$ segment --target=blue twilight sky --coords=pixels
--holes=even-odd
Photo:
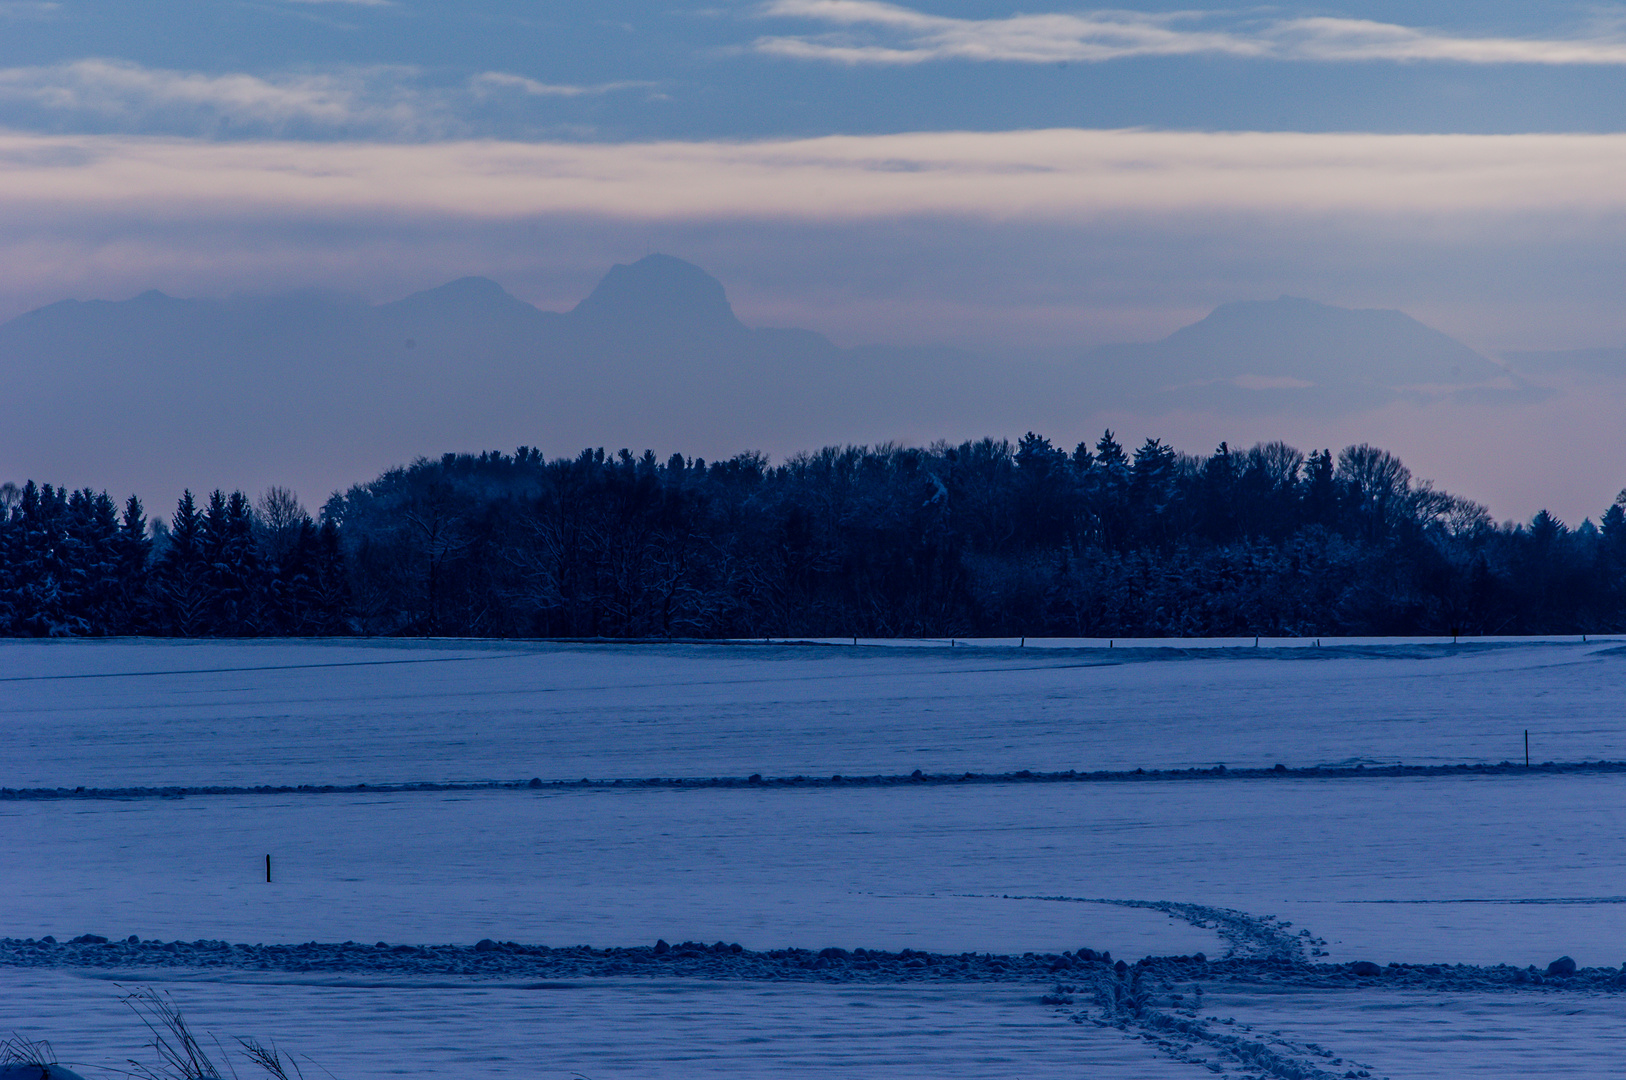
[[[383,301],[466,274],[485,274],[542,307],[569,307],[611,266],[659,249],[695,261],[722,279],[747,323],[817,328],[840,343],[962,344],[1002,362],[1064,362],[1096,344],[1157,338],[1226,301],[1294,294],[1337,305],[1400,308],[1485,352],[1626,345],[1626,5],[1497,2],[1095,8],[1057,3],[836,0],[577,4],[474,0],[0,0],[0,318],[65,297],[122,299],[153,287],[178,295],[215,296],[320,286]],[[1575,394],[1575,412],[1368,414],[1326,431],[1305,417],[1122,416],[1109,401],[1078,403],[1079,428],[1105,421],[1191,445],[1284,435],[1315,444],[1384,439],[1423,472],[1518,516],[1555,501],[1574,519],[1601,511],[1626,477],[1613,397]],[[1562,439],[1602,464],[1563,496],[1545,496],[1546,458],[1497,461],[1497,446]]]
[[[1619,131],[1626,64],[1626,6],[1493,2],[1248,6],[1197,3],[1103,11],[1075,5],[972,2],[875,3],[870,0],[771,0],[765,3],[634,3],[612,0],[580,5],[491,0],[10,0],[0,5],[3,123],[24,130],[168,133],[214,137],[385,138],[751,139],[809,135],[1073,127],[1412,132]]]

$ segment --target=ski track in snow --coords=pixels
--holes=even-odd
[[[1070,1027],[1101,1076],[1165,1077],[1185,1072],[1311,1080],[1512,1068],[1536,1060],[1554,1075],[1589,1075],[1561,1052],[1525,1049],[1575,1031],[1603,1046],[1626,1011],[1626,966],[1548,975],[1530,953],[1626,951],[1615,916],[1626,829],[1615,809],[1626,750],[1626,656],[1616,642],[1353,643],[1313,649],[1091,648],[996,648],[552,644],[463,642],[0,642],[8,764],[0,777],[0,831],[12,856],[0,872],[10,918],[35,927],[53,910],[71,919],[291,929],[327,919],[383,926],[424,881],[380,878],[365,837],[409,839],[407,862],[475,867],[526,855],[482,839],[447,862],[418,838],[579,827],[580,865],[610,878],[574,901],[604,910],[593,934],[610,942],[657,925],[713,925],[792,900],[806,911],[760,924],[782,944],[801,930],[814,948],[471,945],[231,945],[216,941],[0,939],[0,1004],[8,1013],[79,1000],[107,979],[263,995],[369,991],[422,1002],[469,992],[522,995],[569,985],[604,1011],[591,1075],[659,1075],[675,1062],[688,1075],[818,1074],[820,1056],[766,1027],[745,1057],[714,1036],[616,1059],[615,994],[652,1016],[667,987],[796,985],[807,1010],[840,1039],[843,1007],[958,1018],[979,999],[1000,1021],[939,1057],[890,1060],[878,1047],[839,1062],[843,1075],[987,1075],[979,1047],[1001,1046],[1007,1072],[1067,1076],[1066,1061],[1030,1049]],[[334,862],[386,887],[373,898],[324,885],[320,846],[279,855],[293,898],[268,909],[204,851],[157,870],[130,861],[157,837],[198,836],[220,851],[264,847],[255,825],[285,838],[360,830],[358,844],[328,843]],[[466,907],[474,924],[500,922],[524,868],[431,885],[406,933],[457,932],[434,913]],[[1035,913],[1072,907],[1097,913],[1078,922],[1102,946],[1221,943],[1214,957],[1154,956],[1116,967],[1060,947],[1067,920]],[[1210,900],[1085,898],[1055,891],[1075,878],[1142,895]],[[959,953],[897,945],[955,937],[1032,951]],[[1370,1018],[1405,1027],[1425,1012],[1440,1038],[1407,1043]],[[669,838],[652,847],[604,847],[601,828]],[[808,891],[810,871],[849,866],[850,879]],[[1156,1051],[1156,1060],[1107,1050],[1106,1032]],[[1521,1034],[1499,1047],[1481,1030],[1497,1016]],[[1536,747],[1535,769],[1513,765],[1524,729]],[[489,778],[527,762],[549,782]],[[120,879],[83,888],[98,861]],[[766,867],[736,868],[750,851],[773,852]],[[1003,876],[1023,891],[967,891]],[[1088,821],[1089,843],[1055,828]],[[999,1039],[1031,1022],[1026,1047]],[[727,1005],[748,1028],[755,1005]],[[1499,806],[1542,805],[1540,820]],[[685,803],[628,803],[684,792]],[[188,879],[159,884],[184,861]]]
[[[1194,926],[1215,930],[1228,944],[1227,957],[1264,960],[1286,960],[1300,964],[1306,963],[1309,955],[1306,945],[1313,947],[1325,944],[1324,940],[1313,938],[1307,929],[1294,936],[1271,915],[1259,916],[1240,911],[1197,904],[1163,901],[1092,899],[1057,896],[1009,897],[1013,899],[1109,905],[1160,911],[1182,919]]]
[[[1306,990],[1346,994],[1376,988],[1391,1002],[1400,993],[1485,997],[1500,994],[1572,997],[1626,996],[1626,969],[1588,969],[1548,976],[1519,969],[1402,964],[1365,972],[1357,965],[1312,964],[1303,959],[1308,933],[1288,937],[1273,918],[1191,904],[1047,897],[1051,901],[1155,908],[1204,925],[1218,924],[1234,949],[1217,962],[1202,956],[1146,957],[1131,965],[1094,952],[1012,956],[834,949],[754,952],[721,942],[597,949],[583,946],[558,949],[486,940],[471,947],[364,944],[251,945],[201,940],[194,942],[112,941],[89,934],[71,942],[0,939],[0,965],[14,969],[85,969],[133,984],[160,980],[243,971],[262,976],[286,973],[311,986],[423,991],[486,984],[521,990],[567,989],[585,979],[690,979],[739,983],[879,984],[892,988],[1057,981],[1040,1001],[1076,1024],[1091,1024],[1137,1037],[1174,1061],[1243,1076],[1311,1080],[1372,1076],[1372,1069],[1304,1037],[1295,1038],[1233,1017],[1205,1015],[1205,1005],[1249,987],[1296,991],[1300,1003]]]

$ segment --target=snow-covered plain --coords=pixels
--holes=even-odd
[[[1056,952],[1087,946],[1130,957],[1222,951],[1217,937],[1155,912],[1040,898],[1175,900],[1280,916],[1326,939],[1331,960],[1542,964],[1566,953],[1586,967],[1626,961],[1626,777],[1493,777],[1428,779],[1248,780],[1121,785],[1066,784],[847,789],[735,789],[204,796],[175,800],[0,802],[0,827],[11,851],[0,876],[12,936],[127,936],[267,942],[371,940],[472,944],[480,938],[603,946],[670,940],[738,941],[750,948],[853,946],[939,951]],[[264,883],[264,854],[273,855],[274,883]]]
[[[1042,1006],[1034,988],[1003,986],[881,986],[611,979],[541,985],[495,983],[437,984],[334,978],[261,977],[242,975],[141,983],[168,993],[194,1025],[232,1047],[231,1036],[274,1038],[312,1080],[332,1074],[350,1080],[410,1075],[487,1077],[520,1080],[671,1080],[674,1076],[732,1080],[872,1076],[982,1080],[989,1077],[1071,1080],[1083,1075],[1111,1080],[1178,1080],[1195,1075],[1191,1067],[1159,1057],[1114,1030],[1068,1023],[1060,1010]],[[124,1066],[127,1057],[153,1062],[137,1019],[118,1004],[121,988],[110,981],[51,971],[23,971],[0,977],[0,1017],[26,1017],[35,1031],[49,1031],[61,1059],[93,1080],[109,1075],[88,1064]]]
[[[1590,1080],[1621,1075],[1626,1054],[1626,1002],[1617,996],[1606,997],[1386,992],[1287,993],[1264,989],[1247,991],[1227,990],[1209,995],[1207,1011],[1298,1042],[1345,1047],[1370,1047],[1364,1058],[1393,1080],[1436,1080],[1441,1077],[1472,1078],[1540,1077],[1555,1080]]]
[[[1331,961],[1545,964],[1563,953],[1590,967],[1626,961],[1626,775],[1545,774],[1346,779],[1282,778],[956,786],[556,789],[0,801],[0,935],[468,943],[487,937],[553,944],[638,945],[658,938],[738,941],[751,948],[846,946],[1009,952],[1109,947],[1117,956],[1225,951],[1220,935],[1155,911],[1077,900],[1181,901],[1280,917],[1323,939]],[[0,787],[379,783],[432,780],[1104,769],[1522,761],[1525,729],[1536,761],[1626,759],[1626,658],[1617,642],[1355,645],[1286,649],[858,648],[770,645],[624,647],[467,642],[112,642],[0,642]],[[1077,1075],[1199,1075],[1116,1030],[1076,1024],[1011,986],[879,987],[590,980],[567,994],[452,980],[435,986],[215,973],[202,983],[169,972],[183,1005],[220,1031],[274,1037],[357,1077],[478,1059],[493,1075],[750,1075],[828,1070],[871,1075]],[[1226,998],[1240,1020],[1330,1048],[1393,1076],[1518,1072],[1541,1039],[1584,1041],[1626,1015],[1621,998],[1430,997],[1293,991]],[[0,1028],[53,1039],[65,1059],[121,1061],[135,1049],[109,984],[46,968],[0,971]],[[1439,1038],[1409,1043],[1386,1032],[1426,1021]],[[392,1031],[353,1055],[355,1027]],[[1484,1033],[1500,1017],[1524,1035],[1500,1040]],[[598,1048],[591,1061],[558,1052],[574,1043]]]
[[[1208,767],[1380,763],[1426,764],[1522,760],[1525,729],[1536,761],[1626,760],[1626,652],[1618,642],[1365,646],[1281,649],[852,648],[778,645],[607,646],[488,642],[377,642],[0,641],[6,760],[0,786],[363,783],[481,779],[822,774]]]

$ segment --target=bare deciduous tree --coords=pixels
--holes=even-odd
[[[303,524],[311,519],[293,491],[282,486],[270,486],[255,503],[255,532],[262,551],[275,562],[281,562],[293,548]]]

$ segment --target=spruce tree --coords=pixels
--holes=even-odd
[[[204,518],[204,551],[207,564],[209,632],[221,636],[254,636],[262,632],[263,576],[254,534],[253,512],[247,499],[240,490],[227,497],[217,490],[212,493]]]
[[[0,507],[0,632],[7,636],[20,636],[25,632],[22,627],[21,596],[22,583],[21,570],[24,549],[21,501],[26,488],[18,489],[8,483],[4,492],[7,497]],[[33,487],[31,480],[26,487]]]
[[[71,591],[69,599],[76,633],[104,635],[114,632],[120,585],[117,551],[118,516],[115,506],[106,494],[83,489],[72,493],[68,501],[63,555]]]
[[[291,635],[307,636],[316,632],[312,625],[316,606],[316,581],[318,545],[316,528],[307,515],[293,528],[291,537],[285,538],[285,549],[274,565],[268,566],[266,578],[267,620],[276,633]]]
[[[343,635],[351,632],[351,594],[348,568],[339,531],[333,520],[325,516],[317,536],[317,545],[314,606],[310,625],[315,633],[323,635]]]
[[[195,637],[205,632],[208,624],[208,603],[207,566],[204,549],[203,521],[190,490],[185,490],[170,523],[169,541],[156,569],[155,590],[162,628],[166,633],[184,637]]]
[[[111,632],[121,634],[135,634],[145,629],[147,621],[149,559],[152,545],[147,535],[147,523],[142,504],[134,494],[127,500],[114,542],[115,559],[117,564],[118,592],[114,626]]]
[[[18,633],[29,636],[68,636],[85,632],[86,627],[76,608],[77,591],[72,558],[74,544],[68,536],[67,493],[48,484],[37,486],[30,480],[23,489],[17,509],[16,563],[13,568],[14,580],[15,627]]]

